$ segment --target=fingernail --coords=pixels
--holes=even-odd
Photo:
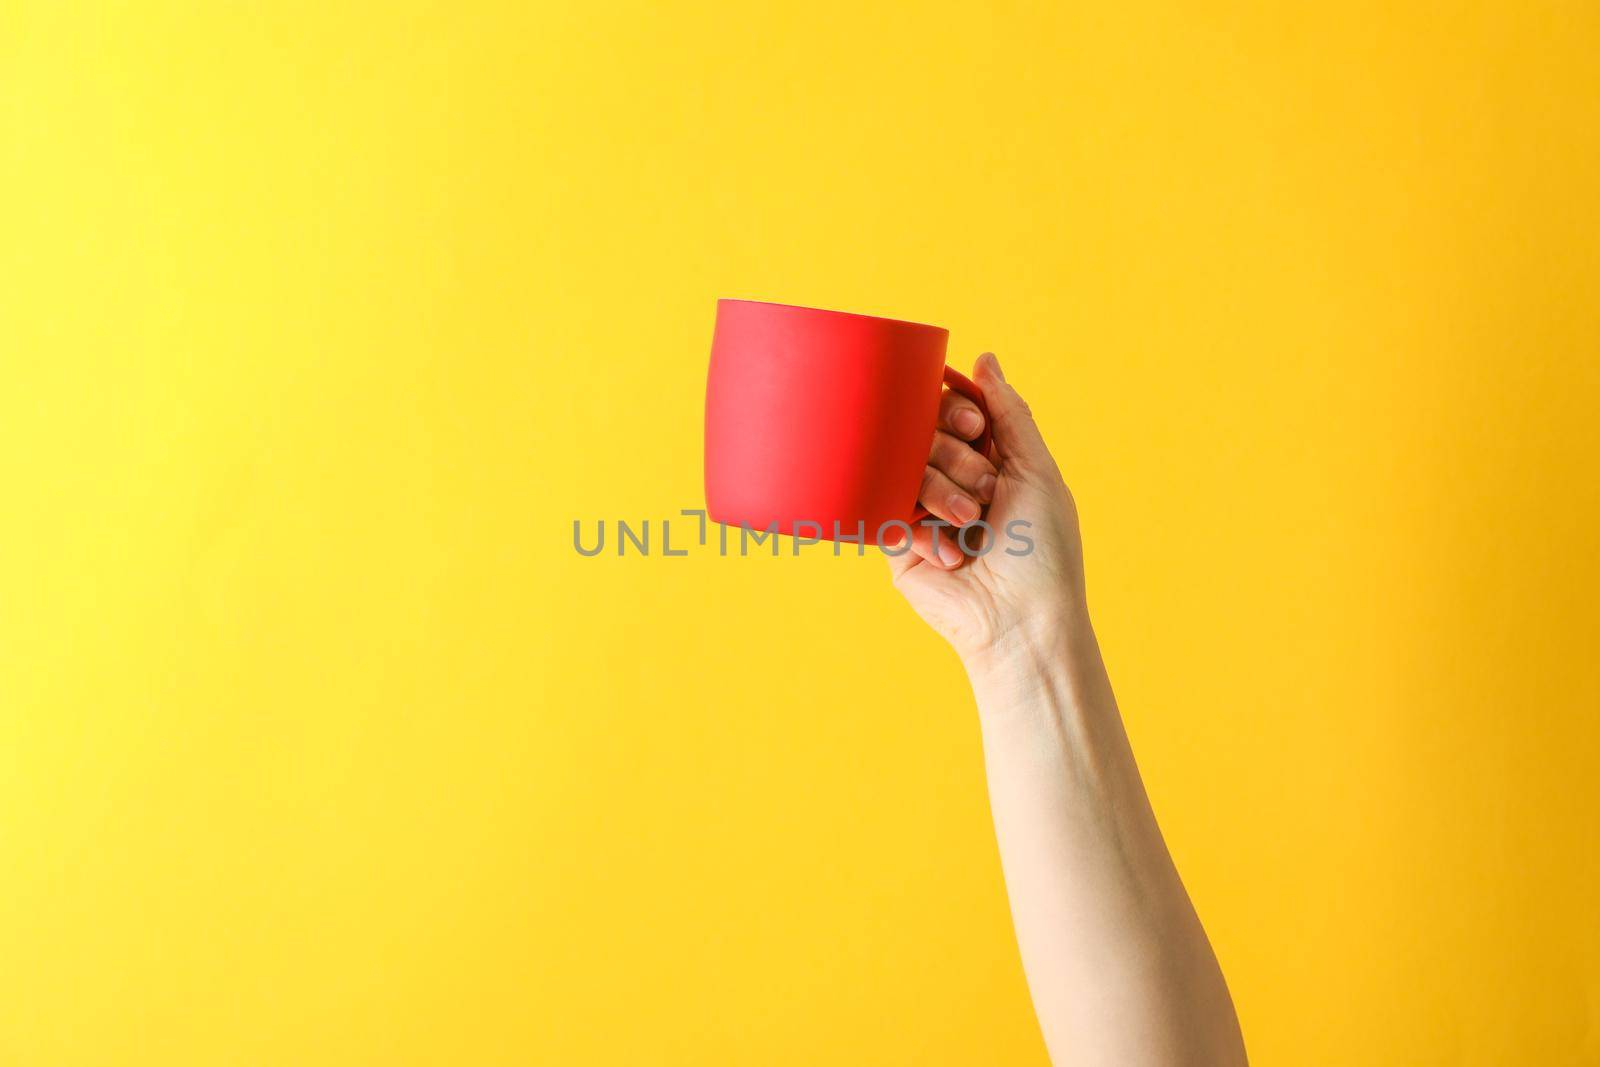
[[[963,408],[953,415],[953,421],[957,430],[969,438],[974,437],[982,430],[982,418],[979,413],[971,409]]]
[[[985,352],[981,358],[987,359],[995,376],[1001,381],[1005,381],[1005,376],[1002,368],[1000,362],[993,352]]]
[[[997,481],[995,475],[985,474],[978,479],[975,489],[981,500],[988,503],[992,500]]]
[[[962,554],[952,537],[948,538],[940,537],[937,553],[942,563],[948,567],[954,567],[962,560]]]
[[[981,510],[980,506],[968,496],[958,493],[952,493],[949,499],[949,507],[952,515],[958,523],[965,524],[978,517]]]

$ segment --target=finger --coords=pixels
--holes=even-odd
[[[921,566],[932,566],[938,569],[946,569],[935,554],[930,552],[927,538],[918,539],[914,530],[909,542],[903,540],[892,549],[899,553],[898,557],[891,559],[891,568],[896,577],[903,573]],[[894,536],[903,536],[897,532]]]
[[[964,525],[979,517],[982,508],[977,500],[938,469],[928,465],[925,469],[921,490],[918,499],[930,513],[955,525]]]
[[[927,465],[942,473],[981,504],[991,503],[996,482],[997,470],[991,461],[964,441],[945,432],[936,432]]]
[[[1020,464],[1026,468],[1049,469],[1053,461],[1028,405],[1015,388],[1006,381],[998,360],[993,353],[983,353],[977,362],[973,378],[982,390],[988,407],[993,430],[993,441],[996,452],[1002,461]]]
[[[893,580],[897,581],[905,574],[921,566],[931,566],[939,570],[952,570],[964,562],[965,554],[959,549],[958,530],[952,527],[930,527],[919,524],[912,527],[912,535],[908,545],[903,531],[897,528],[886,535],[884,547]]]
[[[954,527],[927,526],[920,524],[913,529],[913,550],[927,562],[944,570],[952,570],[958,568],[966,558],[960,547],[958,539],[959,530]]]
[[[913,538],[908,544],[904,531],[897,527],[885,533],[882,547],[890,569],[892,578],[896,582],[907,572],[922,564],[926,558],[916,551]]]
[[[944,525],[931,527],[918,524],[913,527],[910,545],[902,551],[903,542],[887,546],[897,555],[890,555],[891,574],[897,579],[903,574],[919,566],[929,566],[942,571],[954,570],[967,558],[960,548],[957,528]],[[903,533],[897,530],[891,537],[903,537]]]
[[[984,425],[984,417],[975,403],[960,393],[947,389],[942,396],[938,419],[938,429],[968,441],[976,439],[981,433]]]

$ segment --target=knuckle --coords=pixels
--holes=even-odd
[[[963,456],[958,457],[954,473],[958,475],[958,480],[965,485],[971,486],[989,470],[989,464],[981,455],[974,450],[967,448]]]
[[[1032,413],[1026,402],[1019,398],[1013,403],[1008,405],[1002,410],[996,413],[995,420],[997,426],[1003,426],[1010,429],[1032,423]]]
[[[970,451],[964,444],[949,434],[937,432],[930,451],[930,465],[936,469],[948,471],[959,465],[960,461],[959,452],[963,450]]]

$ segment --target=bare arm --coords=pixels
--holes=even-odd
[[[918,530],[911,551],[890,560],[897,586],[925,620],[950,641],[962,658],[977,697],[994,822],[1016,933],[1036,1013],[1053,1063],[1095,1065],[1243,1064],[1246,1052],[1220,968],[1162,839],[1128,742],[1090,622],[1083,592],[1082,556],[1074,503],[1026,405],[986,354],[975,371],[994,421],[994,448],[985,460],[959,441],[976,437],[970,402],[948,394],[921,497],[934,514],[954,522],[971,521],[972,505],[983,503],[996,538],[990,552],[971,559],[937,551],[932,531]],[[1025,522],[1032,549],[1005,533],[1013,519]]]

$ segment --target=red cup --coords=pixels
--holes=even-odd
[[[897,541],[891,522],[915,523],[928,514],[916,504],[945,384],[972,399],[985,414],[984,432],[973,447],[987,453],[990,432],[986,407],[975,384],[945,364],[948,330],[930,325],[788,305],[719,299],[708,380],[705,431],[705,478],[708,515],[716,522],[797,536],[849,541]]]

